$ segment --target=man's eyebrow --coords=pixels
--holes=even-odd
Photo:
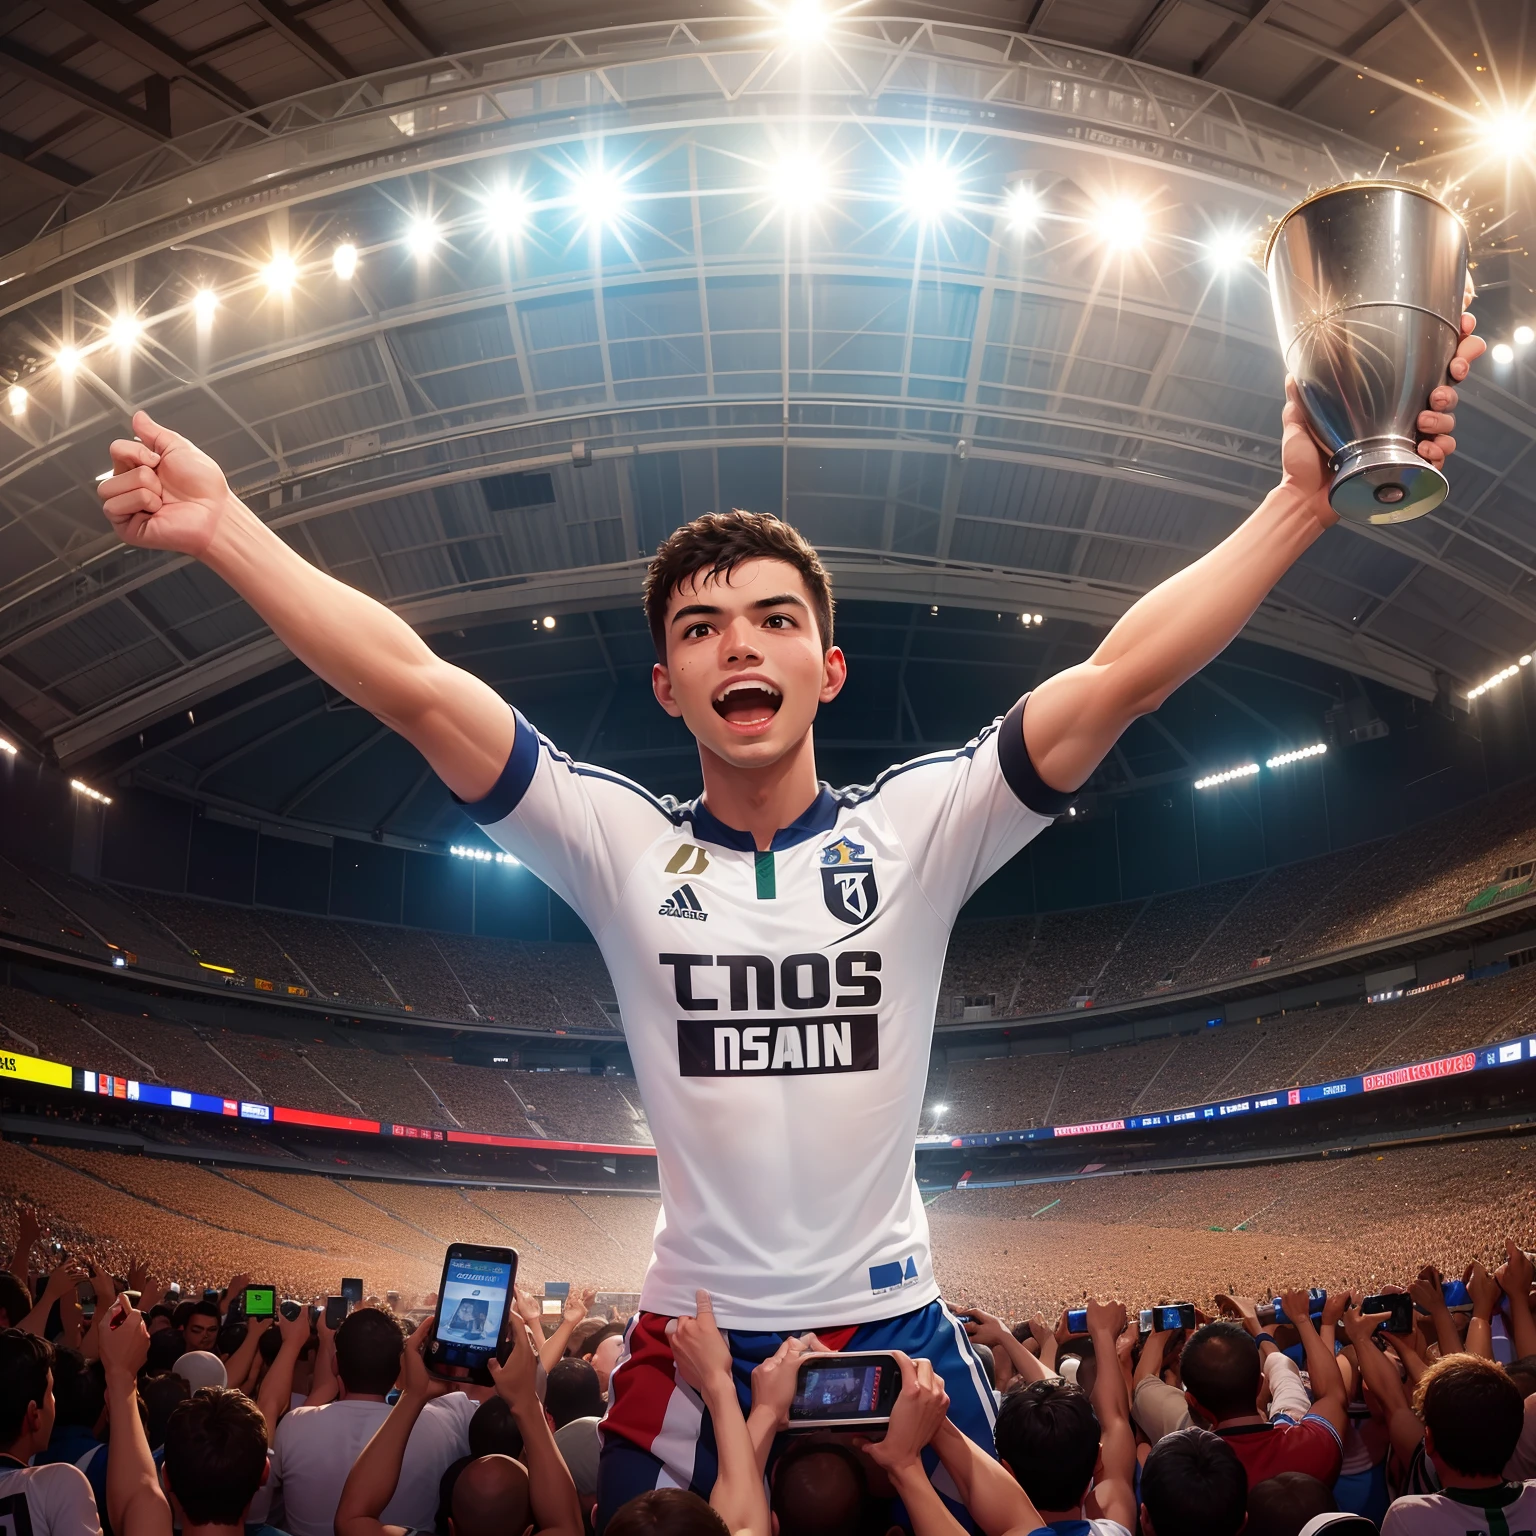
[[[718,615],[723,611],[719,606],[698,603],[682,606],[671,617],[670,623],[674,624],[685,618],[701,615],[710,616]]]
[[[803,599],[792,593],[786,593],[755,601],[752,605],[754,610],[762,610],[770,608],[786,606],[798,606],[805,610],[808,606]]]

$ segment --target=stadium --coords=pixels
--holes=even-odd
[[[639,1313],[667,1186],[667,1105],[641,1093],[641,1027],[607,936],[561,879],[541,879],[407,737],[306,664],[250,600],[195,556],[120,540],[97,497],[137,409],[209,454],[249,513],[306,563],[385,607],[591,774],[694,804],[705,745],[649,695],[657,651],[640,590],[655,551],[683,523],[732,508],[777,515],[815,545],[831,581],[848,686],[818,710],[816,775],[856,805],[893,763],[969,754],[1026,694],[1093,657],[1131,606],[1232,535],[1279,480],[1286,370],[1259,250],[1282,215],[1323,186],[1383,178],[1442,196],[1465,227],[1481,357],[1459,389],[1447,500],[1414,522],[1334,527],[1290,564],[1231,642],[1125,730],[1048,828],[966,890],[944,956],[911,1159],[943,1303],[999,1316],[1044,1363],[1074,1351],[1062,1314],[1094,1297],[1230,1312],[1222,1298],[1406,1290],[1428,1265],[1475,1291],[1496,1273],[1492,1359],[1532,1354],[1510,1265],[1536,1242],[1536,518],[1530,490],[1536,277],[1530,252],[1536,25],[1529,0],[1307,5],[1300,0],[808,0],[498,6],[445,0],[24,0],[0,24],[0,1243],[57,1348],[82,1347],[117,1292],[209,1298],[241,1350],[247,1281],[322,1308],[346,1275],[410,1326],[433,1313],[448,1244],[515,1249],[517,1279],[554,1333],[573,1295],[620,1323]],[[696,919],[710,856],[694,821],[657,894]],[[119,1279],[72,1302],[47,1277],[72,1260]],[[721,920],[666,924],[675,949],[731,945]],[[1430,1325],[1404,1380],[1457,1352]],[[1471,1354],[1481,1302],[1455,1314]]]

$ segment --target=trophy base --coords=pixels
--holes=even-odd
[[[1447,497],[1450,485],[1443,474],[1414,452],[1411,444],[1396,443],[1354,448],[1337,455],[1331,463],[1334,473],[1329,495],[1330,506],[1343,520],[1368,525],[1381,526],[1411,521],[1437,508]]]

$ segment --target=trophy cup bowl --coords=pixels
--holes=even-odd
[[[1287,371],[1296,379],[1312,430],[1330,458],[1329,504],[1343,519],[1371,526],[1404,522],[1426,514],[1442,502],[1450,490],[1445,476],[1417,453],[1417,415],[1427,407],[1431,389],[1443,382],[1459,342],[1468,257],[1467,231],[1455,212],[1432,194],[1408,184],[1361,179],[1313,194],[1282,217],[1270,234],[1264,260]]]

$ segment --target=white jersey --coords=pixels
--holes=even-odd
[[[899,1315],[937,1299],[924,1209],[914,1178],[914,1142],[929,1062],[932,1026],[950,927],[964,900],[1065,808],[1066,798],[1042,784],[1023,747],[1022,702],[964,747],[891,768],[871,787],[821,793],[761,854],[750,835],[723,825],[703,804],[660,799],[610,771],[571,762],[518,715],[513,753],[495,789],[467,812],[576,910],[596,938],[614,982],[631,1057],[656,1146],[662,1206],[640,1306],[668,1316],[694,1311],[696,1288],[708,1289],[722,1325],[760,1330],[846,1325]]]
[[[1382,1536],[1527,1536],[1536,1529],[1536,1481],[1475,1490],[1459,1489],[1435,1494],[1402,1496],[1391,1504],[1382,1524]]]

